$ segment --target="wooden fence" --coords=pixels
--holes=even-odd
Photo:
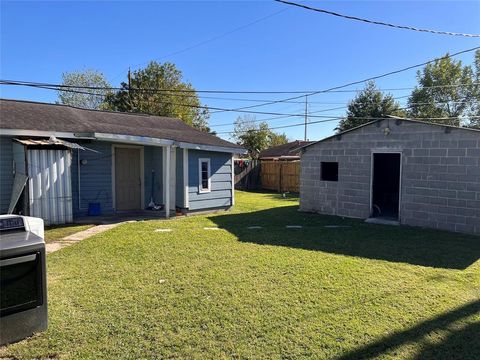
[[[260,179],[260,162],[257,160],[235,160],[234,172],[235,176],[235,188],[245,190],[253,190],[261,188]]]
[[[262,161],[260,175],[262,187],[263,189],[272,190],[280,192],[299,192],[300,188],[300,161]]]

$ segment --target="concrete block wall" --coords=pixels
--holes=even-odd
[[[480,234],[480,132],[458,129],[451,129],[446,132],[445,127],[406,121],[384,120],[344,134],[340,137],[333,137],[307,148],[301,159],[300,210],[304,211],[358,218],[368,218],[370,214],[371,160],[373,151],[398,151],[402,153],[402,167],[400,201],[400,220],[402,224],[476,234]],[[321,181],[320,170],[322,160],[339,162],[339,173],[338,182]],[[384,129],[388,127],[390,131],[387,136]]]

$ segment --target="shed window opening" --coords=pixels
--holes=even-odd
[[[210,159],[200,159],[199,162],[200,167],[199,165],[200,170],[199,175],[199,191],[202,192],[208,192],[211,190],[210,181],[210,175],[211,177],[210,170]]]
[[[338,162],[321,162],[321,180],[326,181],[338,181]]]

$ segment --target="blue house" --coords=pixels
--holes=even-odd
[[[79,218],[98,213],[105,215],[141,213],[148,211],[168,217],[180,211],[184,213],[228,208],[234,205],[232,156],[236,153],[244,153],[243,149],[237,145],[193,128],[178,119],[138,114],[81,109],[64,105],[1,99],[0,104],[0,213],[19,213],[43,218],[47,224],[58,224],[72,222]]]

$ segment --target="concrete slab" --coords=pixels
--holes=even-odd
[[[367,223],[373,224],[388,225],[398,226],[401,224],[397,221],[387,219],[379,218],[369,218],[364,221]]]
[[[88,229],[68,236],[58,241],[46,244],[46,254],[51,253],[72,245],[92,236],[97,234],[102,233],[118,226],[122,224],[131,221],[126,221],[126,222],[102,225],[98,225]]]

